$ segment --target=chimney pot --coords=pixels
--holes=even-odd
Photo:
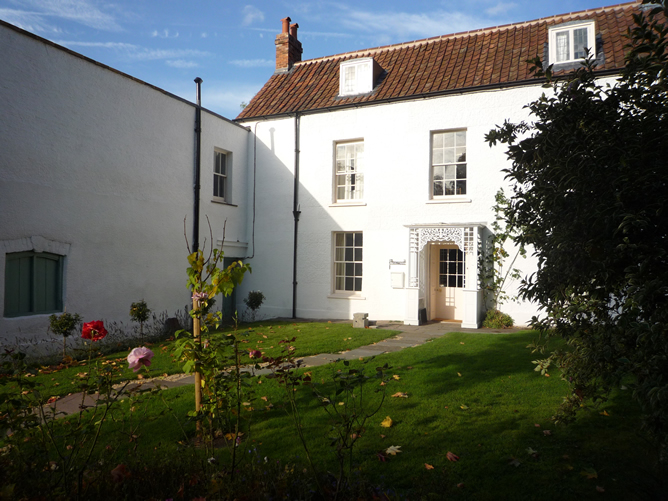
[[[278,34],[275,41],[276,51],[276,72],[282,72],[289,71],[296,62],[300,62],[303,50],[302,45],[297,39],[297,34],[298,24],[290,24],[291,19],[287,17],[282,20],[282,33]]]

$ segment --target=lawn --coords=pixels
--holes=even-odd
[[[666,477],[655,466],[657,458],[652,442],[640,431],[638,410],[630,401],[630,390],[618,389],[605,404],[583,410],[575,424],[555,426],[551,419],[567,387],[555,371],[544,377],[533,370],[532,360],[537,357],[525,347],[535,336],[531,332],[515,334],[450,333],[421,346],[350,363],[347,367],[342,362],[308,370],[320,391],[329,392],[336,406],[343,397],[335,397],[331,379],[336,370],[364,369],[370,374],[383,363],[391,366],[389,382],[383,387],[373,378],[364,386],[372,407],[380,396],[372,390],[385,388],[387,395],[381,411],[369,419],[355,449],[353,481],[375,486],[390,497],[417,499],[623,499],[661,499]],[[160,477],[157,471],[179,471],[179,457],[188,462],[190,485],[189,495],[213,498],[212,479],[227,461],[228,448],[209,451],[192,449],[182,431],[192,436],[195,426],[184,417],[194,406],[192,386],[139,397],[150,403],[133,400],[123,402],[103,429],[101,452],[108,455],[109,465],[122,460],[133,472],[137,485],[162,477],[154,496],[176,497],[180,476]],[[265,377],[252,379],[243,416],[252,419],[250,433],[247,429],[238,453],[245,454],[245,465],[281,465],[276,475],[306,471],[307,464],[291,418],[287,411],[284,389]],[[330,421],[308,386],[300,386],[295,396],[302,414],[302,427],[318,472],[337,471],[333,451],[329,444]],[[393,425],[387,429],[380,425],[389,415]],[[391,445],[401,449],[395,456],[386,452]],[[293,343],[301,356],[300,337]],[[254,475],[267,475],[267,471],[254,469]],[[402,392],[407,398],[390,396]]]
[[[278,341],[299,337],[300,357],[324,353],[337,353],[375,343],[395,335],[399,332],[383,329],[353,329],[351,323],[284,322],[266,321],[241,325],[236,331],[241,341],[242,348],[262,351],[266,356],[277,356],[282,351]],[[89,363],[87,351],[71,353],[76,359],[68,363],[34,367],[29,371],[35,382],[39,384],[39,390],[46,398],[64,396],[77,391],[88,374],[91,363],[113,368],[117,382],[134,379],[138,377],[128,366],[126,358],[132,346],[109,354],[96,356]],[[182,373],[182,364],[175,360],[173,351],[174,339],[144,344],[152,349],[155,355],[148,371],[142,371],[139,377],[145,378]],[[203,339],[225,336],[235,330],[231,327],[203,336]],[[251,363],[245,354],[242,358],[242,363]],[[0,387],[0,392],[9,390],[9,387]]]

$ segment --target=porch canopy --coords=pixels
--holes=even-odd
[[[482,291],[479,287],[478,257],[485,243],[482,234],[485,227],[483,223],[449,224],[445,223],[423,224],[405,225],[409,230],[408,281],[405,324],[419,325],[421,310],[427,319],[435,318],[435,308],[433,295],[429,292],[439,287],[430,276],[430,247],[447,245],[458,248],[465,255],[464,278],[461,293],[457,297],[457,312],[463,328],[479,328],[484,310]]]

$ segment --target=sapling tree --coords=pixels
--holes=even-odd
[[[135,322],[140,324],[140,338],[143,343],[143,327],[144,323],[148,320],[151,311],[148,307],[145,301],[142,299],[141,301],[132,303],[130,310],[131,319]]]
[[[256,318],[257,312],[265,300],[265,296],[262,292],[258,290],[259,291],[249,291],[247,297],[243,299],[244,302],[249,310],[250,310],[249,319],[250,322],[254,322]]]
[[[57,335],[62,336],[63,340],[63,358],[66,358],[66,340],[71,334],[77,330],[82,321],[81,316],[76,313],[72,314],[65,311],[60,315],[52,314],[49,318],[49,324],[52,332]]]
[[[228,345],[236,346],[236,361],[239,361],[238,346],[234,339],[226,339],[220,344],[208,339],[203,343],[202,335],[219,327],[222,320],[222,311],[212,312],[213,301],[218,294],[231,295],[235,287],[240,284],[246,272],[251,270],[250,266],[239,261],[235,261],[225,268],[218,267],[223,258],[222,244],[220,250],[212,246],[206,258],[202,249],[190,253],[188,257],[189,266],[187,270],[188,276],[187,286],[192,294],[192,308],[189,313],[193,321],[193,330],[192,334],[182,330],[176,333],[177,337],[181,337],[176,344],[176,353],[179,358],[184,360],[184,372],[195,371],[195,414],[198,415],[202,410],[202,391],[204,387],[208,393],[214,389],[216,378],[221,369],[219,351]],[[187,244],[189,253],[191,248]]]
[[[624,381],[643,410],[645,423],[668,453],[668,259],[668,155],[668,33],[666,1],[643,1],[644,11],[634,17],[634,27],[629,30],[625,67],[617,81],[606,86],[597,79],[593,57],[588,57],[577,71],[556,79],[550,66],[544,70],[540,59],[533,60],[535,75],[543,77],[551,91],[527,106],[533,122],[506,123],[487,134],[489,144],[506,143],[510,166],[505,172],[513,187],[504,222],[519,231],[515,241],[533,247],[539,269],[521,283],[521,296],[538,303],[542,309],[542,319],[534,318],[533,325],[544,333],[566,339],[569,349],[551,353],[547,359],[536,361],[538,371],[557,364],[571,389],[559,417],[567,420],[588,401],[605,400],[610,390]]]

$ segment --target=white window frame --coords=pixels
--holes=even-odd
[[[333,188],[334,204],[361,204],[364,198],[364,139],[353,140],[334,142]]]
[[[462,199],[469,194],[469,172],[466,155],[466,129],[432,131],[430,145],[430,174],[429,178],[430,186],[430,199],[435,200]],[[453,141],[451,147],[443,142],[440,147],[436,136],[441,136],[452,135]],[[446,193],[446,182],[453,182],[453,193]],[[441,191],[436,189],[437,183],[443,186]],[[453,153],[451,158],[446,155],[451,151]],[[463,144],[460,143],[463,134]],[[464,158],[460,158],[463,152]]]
[[[214,201],[230,203],[230,197],[231,161],[232,157],[231,153],[223,149],[215,148],[214,150],[213,167],[213,184],[212,195]],[[223,156],[225,160],[224,167],[225,172],[223,173],[217,172],[219,155]],[[219,184],[222,180],[222,194],[218,190]]]
[[[355,297],[362,298],[363,286],[363,231],[347,231],[345,232],[332,232],[332,247],[333,251],[332,260],[332,285],[333,297]]]
[[[340,79],[339,96],[348,96],[368,93],[373,90],[374,70],[374,63],[373,58],[359,58],[346,61],[340,63]]]
[[[593,21],[576,22],[569,24],[562,24],[555,26],[549,28],[548,44],[549,48],[549,63],[557,65],[567,63],[582,61],[585,57],[575,57],[574,50],[575,46],[574,41],[574,35],[576,30],[587,29],[587,43],[586,48],[588,48],[592,56],[596,59],[595,22]],[[568,43],[568,58],[559,61],[557,60],[558,50],[558,36],[561,34],[566,34]]]

